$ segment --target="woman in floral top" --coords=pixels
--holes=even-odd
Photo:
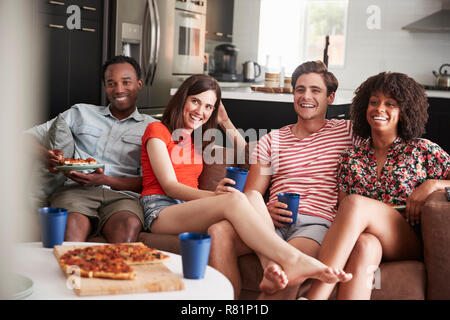
[[[428,104],[424,88],[406,74],[383,72],[366,80],[357,90],[351,106],[351,117],[355,134],[368,139],[361,145],[352,147],[341,156],[338,172],[339,206],[336,217],[323,241],[318,259],[331,267],[344,268],[354,276],[352,280],[339,286],[337,299],[370,299],[371,293],[368,276],[368,270],[374,271],[373,265],[378,266],[382,259],[389,260],[420,259],[423,251],[421,241],[413,227],[420,223],[421,209],[427,197],[433,192],[450,185],[450,156],[440,147],[431,141],[419,138],[425,131]],[[311,299],[327,299],[335,286],[314,281],[307,297]],[[393,205],[399,205],[404,207],[396,210]]]

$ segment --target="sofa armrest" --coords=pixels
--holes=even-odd
[[[428,279],[427,292],[427,299],[450,299],[450,280],[449,276],[450,272],[450,203],[446,198],[444,190],[432,193],[427,199],[423,209],[421,221],[422,225],[422,232],[424,248],[424,261]]]

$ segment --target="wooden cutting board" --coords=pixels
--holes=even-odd
[[[251,86],[251,89],[254,91],[270,93],[291,93],[293,92],[293,88],[275,87],[256,86]]]
[[[136,279],[132,280],[120,280],[93,278],[78,277],[74,275],[65,274],[67,277],[71,277],[69,283],[77,295],[84,296],[137,293],[182,290],[184,289],[184,284],[180,278],[173,273],[162,263],[157,264],[131,265],[137,274]],[[54,254],[57,260],[67,251],[82,247],[82,245],[76,246],[54,246]]]

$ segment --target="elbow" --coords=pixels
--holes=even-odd
[[[164,183],[160,183],[160,185],[166,195],[173,198],[176,198],[176,190],[177,182],[168,182]]]

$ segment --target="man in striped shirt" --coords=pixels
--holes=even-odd
[[[333,103],[339,82],[321,61],[309,61],[299,66],[292,75],[292,83],[294,90],[294,108],[297,115],[297,122],[269,133],[261,138],[251,156],[251,166],[244,191],[255,190],[264,195],[270,185],[270,193],[267,209],[273,220],[276,232],[283,238],[301,251],[314,257],[318,254],[321,242],[334,218],[337,206],[337,169],[338,159],[344,150],[356,142],[353,133],[350,121],[344,120],[326,120],[326,112],[329,104]],[[228,277],[234,286],[236,299],[239,295],[241,282],[237,261],[238,256],[249,252],[248,248],[239,240],[229,223],[223,221],[211,227],[209,231],[213,236],[211,249],[210,264]],[[279,265],[260,256],[264,272],[264,277],[260,284],[263,299],[295,299],[300,284],[287,286],[287,279]],[[291,225],[290,211],[285,210],[288,206],[277,201],[277,194],[282,192],[298,193],[300,196],[297,223]]]

